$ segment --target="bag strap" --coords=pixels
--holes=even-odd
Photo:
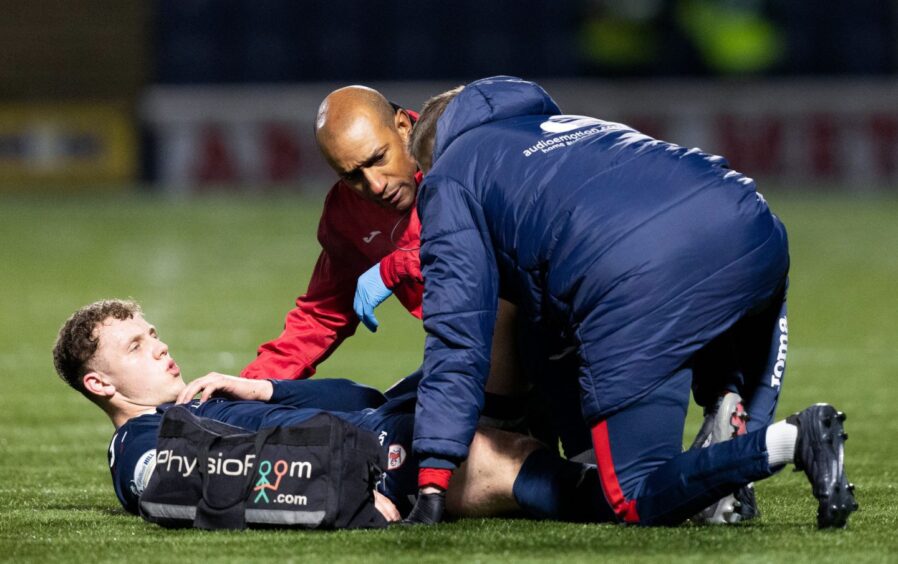
[[[267,429],[263,429],[258,432],[255,439],[253,453],[255,457],[254,460],[259,461],[262,450],[268,440],[280,430],[277,426]],[[246,480],[244,484],[242,496],[244,503],[251,494],[255,485],[255,476],[256,472],[252,471],[247,473]]]
[[[252,487],[255,472],[248,471],[242,487],[223,505],[216,505],[212,500],[209,489],[212,481],[208,475],[206,463],[212,446],[222,441],[243,435],[245,441],[249,441],[249,434],[239,433],[232,435],[219,436],[209,432],[197,451],[202,497],[197,505],[196,515],[193,524],[195,528],[210,529],[242,529],[246,527],[245,514],[245,507],[247,498]],[[257,459],[260,451],[265,442],[277,429],[272,428],[260,431],[254,436],[252,452]]]
[[[200,446],[198,450],[198,458],[199,472],[202,479],[202,496],[209,507],[218,510],[226,510],[240,504],[244,503],[254,484],[255,471],[250,471],[246,473],[245,481],[241,488],[241,494],[235,503],[221,507],[217,507],[209,502],[208,488],[210,481],[207,476],[207,472],[205,463],[208,459],[211,448],[219,440],[229,438],[226,436],[217,436],[213,435],[207,437]],[[255,436],[252,453],[257,461],[262,449],[269,438],[278,431],[278,427],[260,430]]]

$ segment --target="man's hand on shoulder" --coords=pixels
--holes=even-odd
[[[176,403],[181,404],[190,402],[196,395],[200,394],[200,402],[204,402],[214,395],[227,397],[240,400],[248,400],[269,401],[273,393],[273,384],[267,380],[251,380],[218,373],[212,372],[189,383],[178,396]]]

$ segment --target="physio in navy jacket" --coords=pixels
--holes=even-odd
[[[419,487],[445,489],[452,469],[466,456],[483,403],[498,296],[516,303],[531,324],[577,352],[580,366],[579,379],[582,415],[590,428],[606,499],[619,521],[659,524],[677,523],[748,482],[771,475],[765,451],[765,433],[781,383],[782,367],[775,367],[778,343],[770,337],[785,334],[785,289],[789,260],[785,228],[770,210],[751,179],[731,169],[723,158],[656,140],[623,125],[589,117],[565,115],[539,85],[509,76],[480,80],[432,99],[425,107],[412,138],[412,150],[426,174],[419,193],[418,209],[422,222],[421,260],[424,274],[425,375],[419,388],[414,447],[422,461]],[[707,347],[758,318],[767,320],[759,330],[765,346],[733,353],[734,369],[754,370],[760,383],[747,399],[749,412],[758,411],[761,423],[744,436],[700,450],[680,453],[693,367]]]

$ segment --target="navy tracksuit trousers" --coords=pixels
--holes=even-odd
[[[685,368],[636,403],[595,424],[592,429],[592,437],[604,499],[620,521],[645,525],[673,525],[681,522],[747,483],[769,477],[773,472],[767,463],[766,428],[761,428],[734,439],[704,448],[682,452],[683,428],[689,399],[691,378],[690,371]]]

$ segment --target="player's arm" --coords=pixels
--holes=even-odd
[[[137,515],[139,497],[147,485],[155,467],[156,444],[158,429],[162,415],[151,414],[134,418],[118,429],[110,444],[108,452],[108,461],[112,476],[114,489],[117,497],[125,510]]]
[[[241,377],[255,379],[300,379],[307,378],[315,373],[317,365],[328,357],[344,340],[355,332],[358,320],[352,307],[356,280],[364,267],[355,255],[339,257],[325,249],[320,255],[312,276],[307,293],[297,299],[295,308],[286,314],[284,331],[275,339],[260,345],[256,359],[241,372]]]
[[[299,408],[311,408],[332,411],[357,411],[382,405],[387,400],[381,392],[373,388],[345,379],[327,379],[314,381],[300,380],[285,381],[279,380],[256,380],[241,378],[213,372],[191,382],[182,390],[177,399],[176,403],[188,403],[198,395],[201,403],[214,396],[224,396],[232,399],[260,401]]]
[[[425,283],[424,324],[427,333],[425,353],[424,376],[418,390],[414,449],[420,460],[419,485],[422,493],[410,517],[411,521],[429,522],[425,513],[438,501],[431,497],[448,488],[449,477],[458,463],[466,458],[483,404],[485,383],[489,372],[491,348],[498,300],[498,273],[481,208],[468,191],[452,179],[439,177],[428,179],[422,190],[419,206],[423,225],[421,259]]]

